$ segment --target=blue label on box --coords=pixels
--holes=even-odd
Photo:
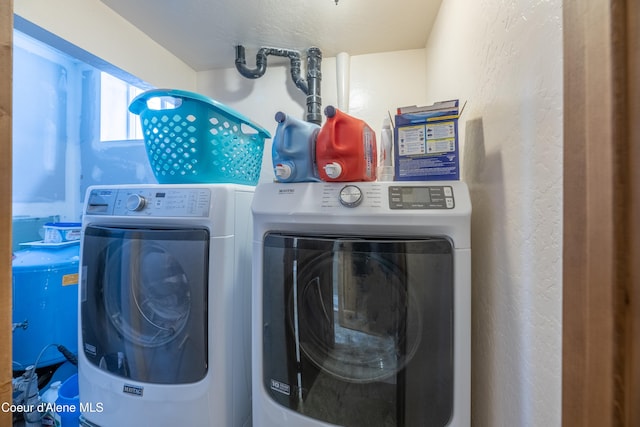
[[[457,127],[457,116],[442,116],[436,117],[424,115],[396,115],[395,144],[395,180],[459,180],[459,161]]]

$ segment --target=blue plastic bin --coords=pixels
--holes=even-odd
[[[65,381],[60,387],[58,391],[58,397],[56,401],[56,405],[62,405],[59,413],[61,420],[61,426],[66,427],[79,427],[80,407],[79,394],[78,375],[74,374]]]
[[[156,89],[145,92],[133,99],[129,107],[131,112],[140,116],[147,155],[157,181],[164,184],[201,183],[230,183],[256,185],[260,175],[265,139],[272,137],[266,130],[235,111],[214,100],[199,94],[180,90]]]

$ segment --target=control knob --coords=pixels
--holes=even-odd
[[[342,188],[339,194],[339,200],[342,205],[346,207],[352,208],[357,206],[361,203],[363,199],[363,195],[362,190],[358,187],[354,185],[347,185]]]
[[[127,198],[126,205],[127,210],[132,211],[140,211],[145,207],[146,203],[146,201],[144,197],[140,195],[136,194],[132,194]]]

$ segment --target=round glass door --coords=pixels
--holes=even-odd
[[[188,322],[191,305],[191,296],[187,276],[179,262],[159,245],[152,242],[132,239],[121,244],[107,258],[104,285],[104,302],[107,315],[115,329],[132,343],[146,347],[154,347],[166,344],[178,336]]]
[[[340,251],[321,253],[315,258],[305,260],[297,274],[297,283],[289,293],[288,314],[290,328],[302,351],[309,360],[320,369],[333,377],[350,382],[363,383],[383,380],[396,374],[407,365],[416,352],[422,336],[422,319],[412,292],[407,290],[405,273],[389,259],[372,252]]]

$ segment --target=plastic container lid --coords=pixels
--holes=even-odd
[[[42,401],[46,403],[55,403],[57,399],[59,391],[59,389],[61,386],[62,382],[60,381],[55,381],[49,385],[49,387],[42,395]]]
[[[57,243],[80,240],[81,234],[81,223],[65,222],[59,223],[48,223],[44,224],[44,243]]]

